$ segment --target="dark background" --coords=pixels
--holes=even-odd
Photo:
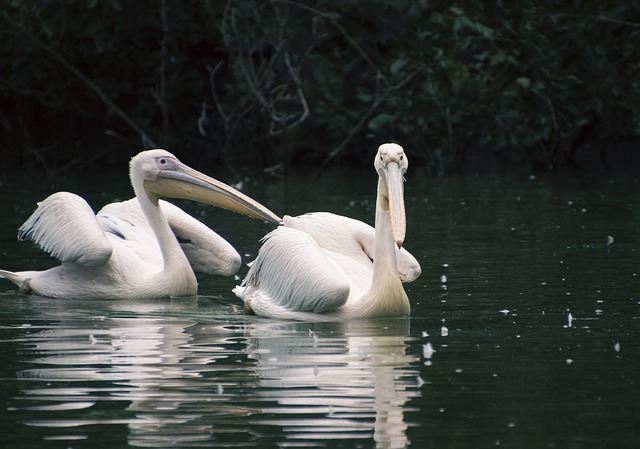
[[[367,166],[379,143],[392,140],[403,144],[413,162],[438,175],[487,169],[560,171],[568,167],[601,172],[640,163],[637,146],[640,129],[640,6],[630,1],[478,1],[462,2],[414,0],[320,1],[106,0],[57,0],[23,1],[0,0],[0,169],[19,168],[57,173],[77,166],[119,165],[144,148],[163,147],[202,169],[220,163],[233,172],[259,168],[284,173],[291,167]]]

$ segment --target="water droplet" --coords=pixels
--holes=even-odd
[[[435,352],[436,352],[430,342],[428,342],[424,345],[423,346],[423,357],[427,359],[430,359]]]

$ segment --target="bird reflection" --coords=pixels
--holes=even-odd
[[[100,433],[102,438],[113,434],[113,424],[126,424],[128,444],[132,446],[159,447],[213,444],[233,447],[251,445],[324,446],[328,440],[375,441],[377,448],[400,448],[408,446],[406,412],[411,399],[419,396],[419,358],[406,350],[410,343],[408,319],[338,323],[287,323],[230,314],[203,321],[196,302],[183,301],[175,302],[115,301],[102,304],[111,309],[99,316],[84,313],[70,314],[74,304],[62,306],[49,303],[41,309],[50,324],[26,332],[15,340],[26,368],[17,373],[24,386],[17,399],[23,423],[38,428],[56,439],[73,438]],[[30,380],[47,380],[46,386]]]
[[[247,328],[247,351],[256,362],[258,388],[255,393],[263,398],[276,401],[277,405],[264,411],[279,416],[274,420],[267,418],[258,418],[259,423],[279,423],[290,440],[324,439],[355,434],[365,438],[372,436],[379,448],[402,448],[408,445],[404,413],[407,402],[413,397],[419,396],[417,357],[407,354],[409,319],[380,321],[359,321],[327,325],[317,324],[310,328],[308,324],[257,324]]]

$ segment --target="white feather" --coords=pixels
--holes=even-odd
[[[194,271],[202,273],[229,276],[237,272],[241,264],[241,257],[232,245],[210,228],[175,205],[160,199],[160,207],[189,262]],[[98,220],[105,231],[124,235],[126,240],[143,239],[147,237],[151,240],[145,247],[156,246],[159,255],[159,247],[153,238],[153,234],[136,197],[122,202],[111,203],[102,208],[97,215]]]
[[[35,243],[48,253],[62,262],[72,262],[91,267],[102,265],[108,261],[112,253],[112,247],[105,235],[93,211],[86,201],[77,195],[67,192],[57,192],[39,203],[37,208],[19,229],[18,238],[23,241],[29,240]]]
[[[307,311],[319,313],[335,309],[345,304],[350,290],[349,280],[322,251],[317,244],[308,234],[291,228],[281,227],[266,235],[258,256],[254,262],[241,289],[248,288],[243,293],[249,297],[258,290],[277,306],[294,311]],[[305,283],[295,283],[290,280],[304,277]],[[270,280],[263,287],[260,282],[262,278]],[[261,307],[255,301],[251,307]],[[257,301],[264,300],[258,295]]]

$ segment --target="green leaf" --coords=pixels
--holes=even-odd
[[[369,121],[368,126],[372,131],[376,131],[389,124],[395,122],[395,115],[390,114],[386,113],[381,113]]]
[[[390,71],[392,75],[396,75],[400,72],[402,68],[406,66],[409,61],[406,57],[401,57],[392,62],[390,66]]]
[[[525,89],[528,89],[531,85],[531,80],[527,77],[518,77],[516,80],[517,84],[518,84]]]

